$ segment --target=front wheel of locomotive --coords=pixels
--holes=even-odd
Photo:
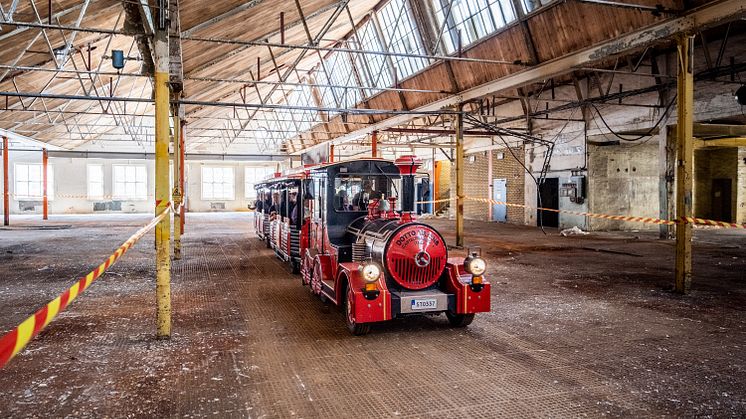
[[[346,316],[346,322],[348,330],[354,335],[363,335],[367,334],[370,330],[370,324],[366,323],[361,324],[356,322],[355,318],[354,303],[354,294],[351,287],[349,285],[347,288],[347,295],[345,300]]]
[[[446,316],[448,319],[451,326],[456,327],[464,327],[469,325],[474,320],[475,314],[456,314],[446,310]]]

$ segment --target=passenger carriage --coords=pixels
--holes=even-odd
[[[291,263],[294,274],[299,272],[302,251],[306,249],[308,245],[307,235],[308,226],[304,217],[306,211],[301,194],[304,189],[302,185],[305,176],[302,172],[286,176],[274,178],[256,185],[257,196],[262,198],[261,204],[257,203],[257,210],[255,220],[255,226],[258,236],[267,243],[268,247],[272,248],[280,259]]]

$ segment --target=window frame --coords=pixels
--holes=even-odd
[[[509,0],[455,0],[461,4],[454,4],[448,0],[431,0],[432,12],[438,31],[444,24],[444,17],[447,16],[441,40],[440,46],[446,54],[455,54],[458,49],[458,33],[461,29],[462,37],[462,49],[470,46],[496,33],[509,25],[517,19],[517,15],[513,2]],[[457,23],[456,12],[464,9],[468,12],[467,18],[460,14]],[[477,20],[482,23],[483,33],[479,33],[477,25],[473,23]],[[474,30],[473,34],[468,30],[470,25]],[[505,7],[510,7],[507,14]]]
[[[422,38],[421,29],[417,24],[410,2],[406,0],[390,0],[373,15],[383,48],[389,53],[404,54],[425,54],[424,42]],[[422,58],[386,55],[392,69],[393,75],[392,85],[418,73],[431,65],[430,60]],[[387,13],[389,7],[395,8],[398,3],[405,9],[390,22]],[[400,44],[404,45],[404,40],[410,39],[410,34],[416,48],[411,51],[394,47]],[[392,33],[398,35],[403,30],[405,36],[397,38],[391,36]],[[406,22],[401,22],[402,16],[406,16]],[[402,72],[403,67],[408,67],[406,72]],[[402,65],[405,61],[408,65]]]
[[[201,168],[201,176],[200,180],[201,190],[201,199],[204,201],[235,201],[236,197],[235,172],[235,166],[219,166],[203,165]],[[208,182],[213,186],[212,197],[209,197],[205,194],[206,190],[205,171],[206,169],[213,170],[219,169],[224,170],[229,170],[231,174],[230,189],[230,196],[229,198],[222,196],[215,196],[214,189],[214,185],[219,183],[214,181]],[[221,186],[227,182],[220,182]]]
[[[44,199],[43,180],[43,163],[22,162],[14,163],[14,178],[13,176],[14,197],[16,201],[41,201]],[[38,181],[27,180],[19,180],[19,172],[18,167],[39,167],[40,180],[38,182],[39,184],[39,195],[32,195],[29,193],[24,195],[19,193],[19,182],[27,183],[28,185],[26,189],[29,192],[31,183],[35,183]],[[47,166],[47,201],[54,201],[54,174],[53,165],[49,164]]]
[[[244,199],[258,199],[258,195],[256,192],[256,185],[262,181],[269,173],[268,172],[269,167],[261,166],[244,166]],[[261,170],[262,176],[256,177],[254,182],[248,182],[248,171],[253,170],[256,176]],[[251,189],[252,193],[247,193]]]
[[[147,165],[143,164],[112,164],[112,200],[123,201],[147,201],[149,192],[148,185],[148,174]],[[135,168],[135,181],[133,182],[127,180],[126,168],[131,167]],[[119,167],[125,168],[125,180],[117,182],[117,168],[121,168]],[[135,195],[131,196],[126,193],[127,186],[125,185],[135,183]],[[145,174],[144,178],[144,182],[139,181],[137,171],[141,169],[144,170]],[[125,194],[118,194],[117,183],[121,184],[124,184]],[[144,191],[144,195],[137,194],[138,185],[143,183]]]
[[[105,189],[106,181],[105,183],[104,165],[99,163],[86,164],[86,175],[87,197],[88,200],[103,200],[105,196]],[[101,187],[101,195],[93,195],[91,192],[91,168],[100,168],[101,181],[96,183],[100,183]]]

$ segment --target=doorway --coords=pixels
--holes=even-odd
[[[559,178],[546,178],[543,183],[539,185],[537,204],[541,207],[549,209],[559,210]],[[559,216],[558,212],[553,211],[537,210],[537,225],[541,226],[559,228]]]
[[[506,202],[507,200],[506,179],[493,179],[493,193],[492,200],[500,202]],[[502,204],[493,204],[492,209],[492,221],[502,222],[506,222],[507,218],[507,209],[506,205]]]
[[[728,178],[718,178],[712,179],[711,200],[711,215],[714,220],[720,221],[733,222],[732,205],[732,179]]]

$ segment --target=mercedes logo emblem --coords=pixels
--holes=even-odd
[[[414,259],[415,263],[418,267],[423,268],[429,266],[429,265],[431,261],[431,256],[425,251],[419,251],[421,252],[417,253]]]

